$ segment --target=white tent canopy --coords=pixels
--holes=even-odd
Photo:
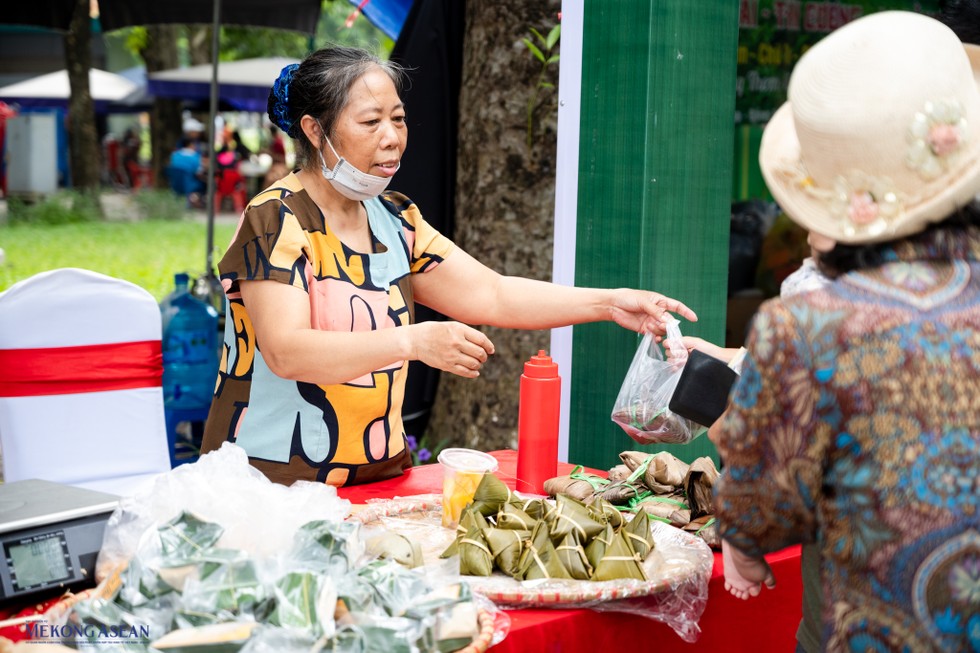
[[[25,106],[66,106],[70,95],[70,85],[67,70],[60,70],[19,82],[0,88],[0,100]],[[139,86],[123,76],[96,69],[89,69],[90,92],[93,100],[98,103],[106,103],[119,102],[138,90]]]

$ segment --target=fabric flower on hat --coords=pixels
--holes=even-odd
[[[846,176],[840,176],[835,179],[830,209],[832,214],[840,220],[844,234],[850,236],[861,234],[875,236],[884,232],[892,221],[902,213],[902,203],[890,180],[885,178],[876,178],[856,170]]]
[[[968,138],[967,124],[960,106],[956,100],[937,102],[927,102],[923,110],[916,113],[909,128],[909,137],[910,145],[907,159],[908,165],[926,179],[934,179],[947,170],[956,153],[960,151]]]

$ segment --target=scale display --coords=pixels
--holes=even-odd
[[[71,579],[73,572],[64,531],[56,531],[32,537],[26,538],[18,542],[7,542],[4,546],[14,588],[19,591],[44,586],[51,583]]]
[[[25,480],[0,484],[0,547],[4,560],[0,567],[0,604],[13,599],[94,582],[94,569],[107,521],[119,502],[119,496],[40,480]]]

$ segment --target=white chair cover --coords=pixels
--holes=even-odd
[[[170,468],[162,389],[161,316],[153,295],[131,283],[86,270],[67,268],[37,274],[0,293],[0,443],[5,481],[37,478],[126,496]]]

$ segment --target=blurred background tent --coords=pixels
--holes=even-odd
[[[206,78],[210,108],[209,125],[214,126],[223,83],[225,94],[233,94],[253,110],[263,111],[269,87],[279,73],[278,68],[269,76],[263,72],[261,76],[266,89],[256,88],[254,84],[237,83],[245,80],[237,76],[238,67],[231,67],[233,62],[219,64],[220,25],[228,24],[268,27],[303,32],[314,36],[322,7],[322,0],[277,0],[273,9],[266,0],[168,0],[164,2],[147,2],[143,0],[99,0],[99,18],[103,31],[107,32],[125,27],[164,24],[210,23],[212,27],[212,65],[190,69],[194,79],[183,78],[184,86],[178,86],[179,80],[186,72],[166,71],[169,76],[150,73],[149,92],[161,95],[181,89],[189,94],[185,97],[199,97]],[[362,0],[350,3],[356,8],[349,20],[355,20],[358,11],[392,38],[396,40],[412,4],[412,0]],[[213,280],[214,268],[213,256],[214,204],[214,169],[208,173],[207,212],[206,274]],[[228,76],[224,82],[219,80],[219,70],[224,70]],[[267,59],[268,71],[278,62]],[[213,168],[213,156],[208,163]]]
[[[277,0],[273,10],[265,0],[168,0],[164,2],[147,2],[143,0],[99,0],[99,18],[103,31],[107,32],[125,27],[166,24],[208,23],[212,25],[211,62],[208,90],[209,100],[209,130],[213,128],[218,107],[219,86],[218,75],[220,28],[223,24],[248,25],[283,29],[315,34],[322,6],[322,0]],[[215,164],[214,157],[208,157],[208,164],[206,209],[207,213],[207,232],[205,273],[218,294],[213,258],[214,242],[214,226]]]
[[[228,104],[236,110],[265,112],[270,89],[282,68],[299,60],[283,57],[268,57],[219,62],[217,67],[218,89],[218,99]],[[148,91],[151,95],[187,99],[209,99],[211,91],[212,64],[200,65],[155,72],[148,74]]]
[[[0,88],[0,100],[26,108],[41,107],[52,107],[67,108],[71,92],[67,70],[61,70],[5,86]],[[121,102],[139,91],[139,85],[121,75],[96,69],[89,69],[89,87],[91,96],[94,101],[97,112],[105,112],[115,103]]]

